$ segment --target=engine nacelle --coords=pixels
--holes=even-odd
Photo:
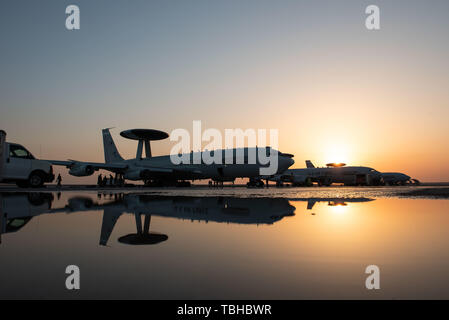
[[[293,186],[311,186],[313,183],[311,177],[310,177],[306,175],[286,175],[281,178],[281,182],[288,182],[292,183]]]
[[[133,180],[135,181],[145,179],[149,179],[150,177],[150,171],[148,170],[132,170],[134,171],[129,171],[124,174],[124,178],[129,180]]]
[[[298,184],[303,184],[307,182],[308,180],[308,176],[304,175],[294,175],[292,178],[292,182]]]
[[[94,172],[95,171],[93,167],[89,165],[75,164],[76,165],[72,166],[69,172],[70,175],[77,176],[77,177],[88,176],[92,175]]]
[[[77,197],[76,198],[72,198],[68,200],[68,204],[67,207],[71,209],[69,210],[76,211],[83,211],[88,210],[94,206],[94,203],[91,198]]]

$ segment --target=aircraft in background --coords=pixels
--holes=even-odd
[[[66,166],[69,170],[69,174],[79,177],[88,176],[101,169],[109,171],[121,176],[125,179],[136,181],[143,180],[146,184],[161,185],[191,185],[186,180],[210,179],[221,182],[228,181],[232,182],[237,178],[250,178],[250,186],[261,181],[260,169],[267,166],[260,163],[258,158],[255,164],[248,164],[248,154],[253,151],[257,152],[257,148],[243,148],[244,159],[239,159],[237,149],[233,149],[233,164],[225,164],[225,150],[215,150],[210,153],[222,151],[223,164],[177,164],[173,164],[169,155],[161,156],[152,156],[150,141],[168,138],[168,134],[159,130],[145,129],[134,129],[122,131],[120,135],[126,138],[138,141],[136,158],[127,160],[123,159],[116,147],[108,128],[102,130],[104,150],[105,163],[88,162],[72,160],[67,161],[49,160],[54,165]],[[277,174],[281,174],[294,163],[293,155],[277,152],[278,167]],[[188,156],[191,160],[199,154],[191,152]],[[265,147],[267,155],[276,150]],[[242,160],[243,164],[238,163],[237,159]],[[145,147],[145,158],[142,154]]]
[[[410,184],[419,185],[420,181],[416,179],[411,179],[411,177],[405,174],[396,172],[384,172],[386,173],[381,173],[382,175],[383,180],[386,185],[401,185]]]
[[[382,185],[382,177],[381,173],[374,169],[369,167],[359,166],[347,166],[343,163],[328,163],[325,168],[315,167],[310,160],[306,160],[306,164],[307,168],[301,169],[290,169],[269,179],[272,181],[276,181],[277,185],[281,185],[284,183],[290,183],[294,186],[311,186],[315,181],[320,186],[329,186],[333,183],[341,183],[347,186],[364,185]]]

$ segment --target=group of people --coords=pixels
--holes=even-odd
[[[108,178],[105,174],[104,178],[101,173],[98,177],[97,182],[97,186],[99,187],[112,186],[116,186],[123,187],[125,184],[125,180],[122,174],[116,174],[114,178],[111,173]],[[62,187],[62,179],[61,174],[58,174],[57,178],[56,179],[57,187],[60,188]]]
[[[114,178],[111,173],[108,178],[105,174],[104,178],[101,173],[98,177],[97,182],[97,186],[101,187],[110,186],[119,186],[121,187],[125,185],[125,180],[122,174],[116,174]]]
[[[209,180],[208,184],[209,188],[223,188],[224,183],[222,182],[224,181]],[[234,185],[234,182],[233,183]]]

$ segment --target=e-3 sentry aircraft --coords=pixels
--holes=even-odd
[[[260,182],[260,169],[268,166],[259,160],[259,154],[257,148],[244,148],[243,152],[237,152],[238,149],[232,149],[233,161],[225,161],[225,150],[215,150],[210,152],[221,152],[223,158],[221,164],[205,164],[202,160],[200,164],[190,162],[186,164],[173,164],[170,155],[158,156],[152,156],[150,141],[168,139],[168,134],[159,130],[147,129],[134,129],[122,131],[120,135],[125,138],[139,141],[135,159],[123,159],[118,151],[110,133],[110,128],[102,129],[105,162],[101,163],[72,160],[65,161],[49,160],[54,165],[66,166],[69,170],[69,174],[79,177],[88,176],[101,169],[122,175],[124,179],[157,183],[161,185],[173,184],[179,181],[209,179],[216,181],[233,181],[237,178],[250,178],[250,182]],[[283,172],[294,163],[293,155],[279,152],[269,147],[265,147],[267,154],[277,154],[277,175]],[[248,163],[248,153],[256,151],[257,156],[256,163]],[[243,154],[244,159],[237,162],[238,154]],[[188,156],[190,160],[196,157],[192,151]],[[142,156],[145,147],[145,157]],[[233,164],[225,164],[231,162]]]
[[[271,181],[275,181],[278,185],[284,182],[292,183],[295,186],[308,186],[315,182],[317,182],[319,186],[329,186],[333,183],[342,183],[349,186],[358,185],[380,185],[382,182],[382,178],[381,173],[374,169],[369,167],[359,166],[347,166],[343,163],[330,163],[325,166],[327,167],[315,167],[310,160],[306,160],[306,168],[300,169],[289,169],[279,175],[276,175],[270,178]]]
[[[420,181],[416,179],[413,179],[409,176],[403,173],[395,172],[383,172],[381,173],[383,180],[384,184],[393,186],[410,184],[413,185],[419,185]]]

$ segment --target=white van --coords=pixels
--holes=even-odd
[[[19,144],[6,142],[6,132],[0,129],[0,182],[5,183],[15,183],[20,187],[26,187],[37,188],[42,187],[45,182],[52,182],[54,179],[53,169],[51,165],[48,161],[40,160],[36,159],[26,148]]]

